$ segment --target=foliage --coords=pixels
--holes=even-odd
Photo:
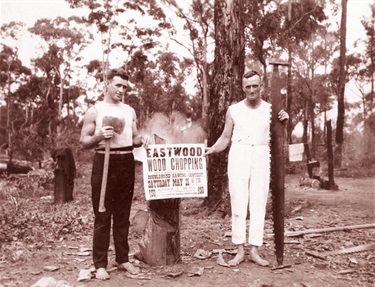
[[[49,151],[57,145],[79,146],[79,134],[81,114],[103,94],[102,81],[108,64],[124,67],[129,71],[131,86],[125,100],[136,109],[141,127],[150,120],[155,113],[164,113],[172,123],[174,111],[178,111],[207,127],[205,120],[205,95],[211,92],[210,131],[210,142],[217,140],[225,117],[221,114],[231,101],[241,99],[241,92],[232,90],[241,86],[236,77],[241,73],[242,66],[240,58],[224,65],[218,63],[237,51],[229,41],[234,38],[221,36],[228,30],[228,22],[224,21],[226,15],[218,16],[220,6],[212,0],[195,0],[184,2],[171,0],[153,1],[67,0],[72,7],[85,7],[89,10],[87,17],[76,17],[49,19],[39,19],[27,33],[25,24],[12,22],[1,26],[2,44],[0,54],[0,70],[1,100],[5,100],[9,110],[7,136],[16,155],[27,159],[40,161],[49,156]],[[324,15],[326,1],[297,0],[242,1],[242,7],[246,44],[240,48],[246,47],[250,59],[245,65],[255,67],[257,59],[265,68],[270,57],[290,57],[290,72],[282,75],[283,85],[287,87],[290,119],[289,134],[298,123],[308,120],[312,123],[316,117],[332,107],[333,95],[338,95],[339,66],[336,57],[339,41],[337,27]],[[346,65],[347,75],[345,82],[355,81],[360,95],[361,106],[344,105],[346,111],[360,109],[361,113],[354,117],[346,117],[346,128],[351,132],[361,129],[358,137],[369,143],[367,153],[373,150],[370,139],[373,120],[374,35],[373,14],[362,22],[368,37],[362,42],[356,44],[364,46],[365,52],[347,55]],[[24,35],[40,37],[43,53],[31,61],[31,67],[25,67],[19,57],[19,46]],[[101,59],[89,58],[88,64],[83,63],[84,48],[91,44],[96,34],[102,36],[103,54]],[[189,53],[187,59],[170,48],[171,42],[164,43],[160,40],[167,36]],[[318,145],[324,140],[324,130],[317,126],[315,130]],[[218,73],[219,68],[229,68],[225,76]],[[191,77],[196,77],[193,87],[187,86]],[[182,23],[184,33],[177,27]],[[93,78],[97,79],[96,84],[91,86]],[[372,84],[370,94],[366,87]],[[264,72],[265,84],[268,74]],[[334,9],[339,10],[340,6],[334,5]],[[216,63],[212,64],[213,55]],[[348,152],[353,149],[343,148]]]
[[[149,118],[153,113],[163,113],[168,116],[171,116],[173,110],[186,114],[191,112],[189,107],[189,99],[183,86],[184,77],[184,73],[189,70],[191,62],[182,61],[171,52],[164,52],[159,54],[154,60],[150,60],[142,50],[138,50],[133,56],[127,65],[127,69],[130,74],[130,81],[136,85],[134,87],[127,96],[132,101],[133,105],[140,116],[140,125],[142,126]]]

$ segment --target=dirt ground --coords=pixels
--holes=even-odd
[[[115,268],[113,246],[109,258],[112,279],[103,282],[93,279],[82,282],[76,281],[81,270],[92,268],[91,248],[92,215],[87,172],[81,172],[75,183],[75,200],[60,207],[76,210],[82,218],[86,218],[84,229],[64,235],[58,240],[47,240],[40,246],[23,250],[23,258],[19,260],[4,255],[0,257],[0,286],[31,286],[43,277],[52,277],[56,280],[65,280],[67,285],[52,285],[56,286],[148,286],[152,287],[215,286],[246,286],[251,287],[280,286],[331,286],[335,287],[350,286],[374,286],[375,278],[375,261],[374,250],[331,256],[324,260],[307,254],[306,251],[322,252],[366,244],[375,243],[375,228],[358,229],[310,234],[298,237],[285,237],[284,267],[278,270],[274,253],[272,218],[267,215],[264,245],[260,251],[272,264],[268,267],[259,267],[247,259],[237,267],[224,267],[217,264],[217,249],[225,249],[224,259],[229,260],[233,255],[235,249],[230,240],[230,216],[223,218],[209,213],[201,207],[202,199],[183,199],[180,206],[181,220],[181,263],[171,266],[149,266],[131,257],[131,261],[142,269],[141,276],[133,277]],[[338,191],[319,190],[308,187],[302,187],[299,183],[300,175],[287,175],[286,180],[286,212],[285,227],[286,231],[301,230],[374,223],[375,191],[375,178],[350,178],[336,177],[335,181],[339,188]],[[147,208],[139,183],[136,188],[131,217],[139,210]],[[131,256],[136,252],[140,236],[136,234],[131,225],[130,236]],[[199,248],[212,253],[207,259],[198,259],[193,256]],[[51,202],[43,201],[43,205],[51,205]],[[30,203],[40,204],[37,199]],[[3,250],[8,243],[3,243]]]

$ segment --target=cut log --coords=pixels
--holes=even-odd
[[[143,234],[139,246],[139,252],[134,256],[138,259],[152,266],[171,265],[180,262],[180,216],[179,209],[180,199],[164,199],[162,200],[152,200],[148,202],[148,209],[147,216],[142,212],[136,214],[133,220],[138,230],[143,230]]]

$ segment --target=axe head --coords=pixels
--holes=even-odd
[[[125,125],[125,119],[123,118],[114,117],[110,116],[104,116],[103,119],[102,125],[105,126],[112,126],[115,133],[120,134],[123,132]]]

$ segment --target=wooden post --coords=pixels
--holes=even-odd
[[[148,201],[148,207],[147,216],[142,212],[136,214],[133,219],[133,224],[137,221],[137,225],[144,226],[143,235],[139,244],[140,250],[135,256],[138,259],[150,265],[156,266],[167,265],[172,265],[180,261],[180,215],[179,208],[181,199],[160,199],[158,200],[152,200]],[[160,144],[166,142],[155,134],[155,143]]]
[[[278,68],[279,65],[288,65],[280,62],[272,62],[273,68],[271,83],[271,100],[272,104],[271,125],[270,129],[271,133],[271,185],[274,229],[274,238],[276,253],[276,257],[278,265],[283,265],[284,245],[284,200],[285,202],[284,185],[285,170],[284,163],[284,132],[285,128],[284,124],[279,121],[278,114],[283,108],[281,94],[281,86]]]

